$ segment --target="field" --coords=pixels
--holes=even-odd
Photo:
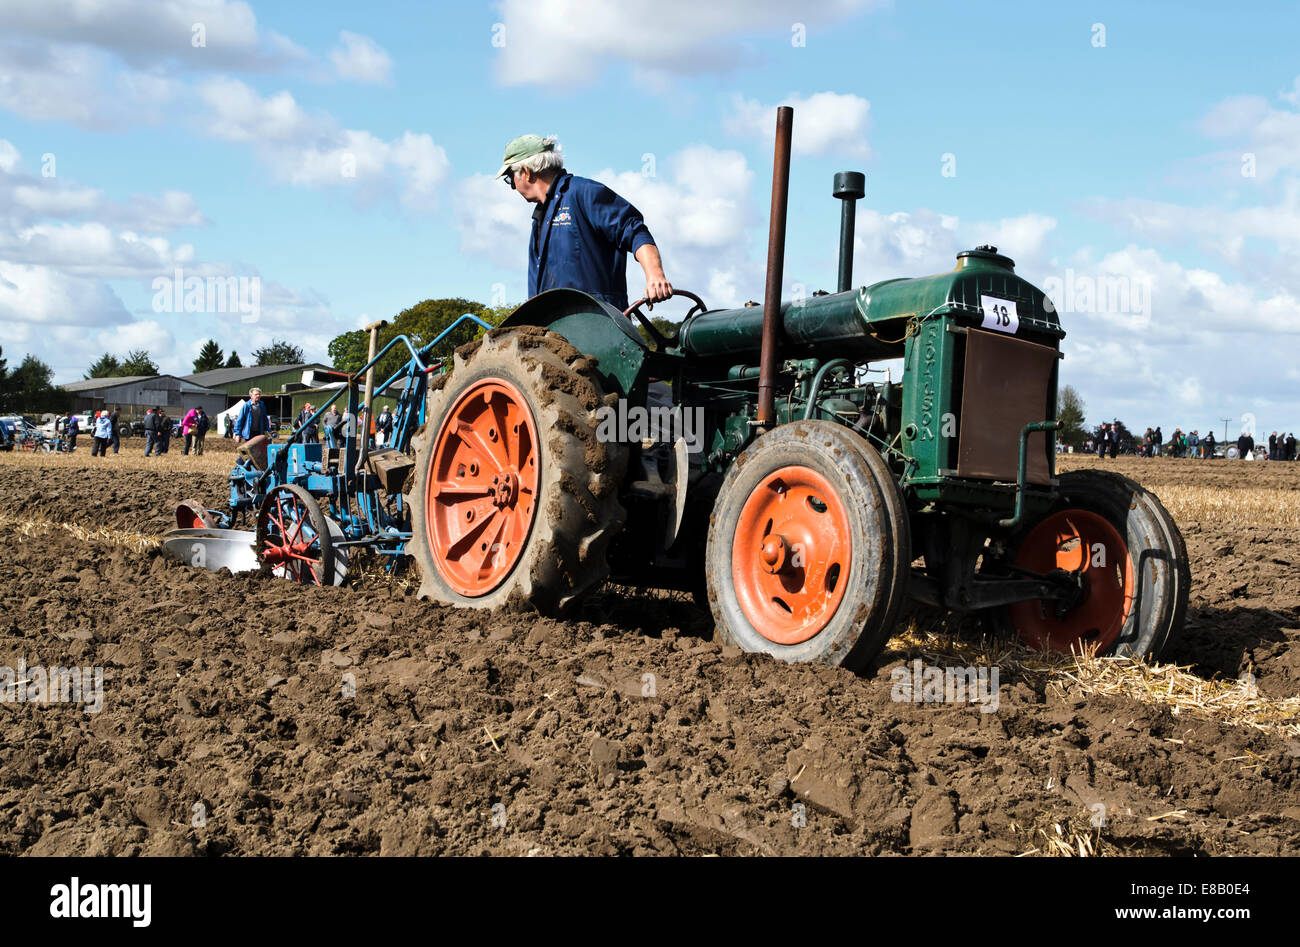
[[[1043,656],[981,635],[979,623],[914,612],[870,672],[863,676],[734,653],[713,642],[710,617],[679,597],[605,588],[570,622],[452,610],[415,600],[411,582],[370,569],[344,588],[303,588],[257,575],[223,576],[172,565],[155,548],[177,498],[222,499],[230,445],[211,438],[206,456],[144,459],[136,438],[117,457],[63,456],[0,455],[0,665],[104,667],[102,711],[59,703],[7,702],[0,709],[0,852],[7,854],[966,854],[1091,855],[1300,854],[1300,464],[1125,459],[1104,462],[1152,487],[1177,519],[1188,543],[1194,584],[1187,625],[1156,665]],[[918,658],[931,665],[993,664],[1001,671],[998,708],[892,700],[891,672]]]

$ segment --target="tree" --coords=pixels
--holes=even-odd
[[[679,323],[663,317],[650,316],[649,321],[660,334],[667,339],[672,339],[678,330]],[[648,346],[655,345],[653,338],[645,326],[636,322],[638,331]]]
[[[210,339],[205,342],[193,364],[195,374],[221,368],[224,364],[224,355],[220,347],[215,340]]]
[[[253,354],[256,366],[300,365],[304,363],[304,354],[302,348],[286,341],[276,339],[270,345],[255,350]]]
[[[1057,419],[1061,425],[1056,437],[1058,443],[1072,446],[1077,450],[1081,449],[1088,438],[1088,433],[1085,427],[1085,404],[1073,386],[1067,385],[1058,393],[1057,406]]]
[[[506,306],[493,308],[462,298],[426,299],[401,312],[386,326],[379,330],[378,349],[399,335],[406,334],[418,349],[434,339],[465,313],[470,313],[495,327],[516,307]],[[358,371],[368,360],[369,335],[363,328],[337,335],[328,345],[328,353],[335,370],[352,373]],[[425,356],[425,360],[449,357],[455,348],[478,337],[483,329],[467,319]],[[391,377],[408,361],[411,352],[403,345],[398,345],[377,365],[376,376],[381,381]]]
[[[84,377],[90,379],[117,377],[122,375],[120,362],[116,357],[106,352],[91,365]]]
[[[239,357],[237,351],[232,350],[232,352],[225,364],[225,368],[236,368],[243,367],[242,362]]]
[[[50,366],[29,353],[18,368],[13,370],[8,379],[8,397],[10,409],[29,413],[66,410],[71,403],[71,394],[52,385],[53,371]]]
[[[158,366],[152,359],[147,350],[132,350],[122,362],[119,367],[121,376],[157,376],[159,372]]]

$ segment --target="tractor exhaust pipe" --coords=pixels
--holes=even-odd
[[[835,174],[833,186],[833,196],[842,201],[838,279],[837,292],[847,292],[852,286],[852,272],[854,249],[856,206],[856,201],[865,196],[865,177],[863,173],[848,171]]]
[[[778,344],[788,199],[793,113],[792,107],[779,107],[777,112],[768,254],[761,346],[758,392],[757,425],[761,432],[775,425],[775,385],[778,360]]]

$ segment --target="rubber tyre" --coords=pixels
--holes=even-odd
[[[311,569],[290,570],[286,565],[284,578],[301,584],[326,586],[334,584],[334,558],[330,528],[326,516],[316,498],[296,484],[280,484],[268,492],[259,510],[257,521],[255,547],[263,573],[271,574],[274,567],[263,559],[263,552],[269,542],[278,534],[278,530],[270,520],[269,512],[276,505],[278,496],[291,495],[306,512],[308,522],[317,538],[316,542],[321,564],[319,573],[314,575]]]
[[[1173,519],[1155,495],[1131,479],[1114,472],[1101,470],[1076,470],[1059,475],[1061,499],[1050,513],[1079,508],[1099,515],[1109,522],[1124,540],[1134,569],[1134,601],[1115,642],[1102,654],[1139,659],[1156,659],[1173,633],[1184,625],[1191,583],[1189,562],[1183,537]],[[1011,637],[1017,634],[1009,610],[1005,606],[995,611],[995,628]],[[1022,527],[1008,545],[1008,556],[1013,562],[1020,543],[1035,524]]]
[[[788,662],[814,662],[863,670],[884,646],[894,629],[910,566],[910,530],[903,499],[883,459],[869,443],[849,429],[832,421],[812,420],[781,425],[756,440],[733,463],[727,473],[710,520],[705,559],[708,600],[721,640],[744,651],[766,653]],[[787,467],[808,467],[832,485],[849,524],[850,564],[843,597],[821,629],[805,641],[782,645],[761,634],[745,615],[740,603],[733,567],[733,543],[746,501],[771,473]]]
[[[624,444],[602,442],[596,436],[601,406],[615,404],[617,395],[604,393],[593,359],[582,354],[558,334],[531,325],[495,329],[455,351],[452,372],[431,378],[425,423],[413,440],[416,462],[410,497],[413,536],[407,548],[421,575],[419,597],[459,607],[490,609],[534,610],[549,617],[563,616],[608,576],[607,548],[626,520],[618,494],[628,459]],[[535,511],[524,546],[510,571],[490,591],[470,596],[453,589],[439,572],[429,531],[428,488],[439,434],[449,411],[463,392],[486,380],[499,380],[511,384],[523,397],[538,432],[539,478]]]

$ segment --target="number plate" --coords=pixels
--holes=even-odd
[[[1019,321],[1015,302],[981,294],[981,307],[984,313],[982,328],[1013,334],[1018,331]]]

